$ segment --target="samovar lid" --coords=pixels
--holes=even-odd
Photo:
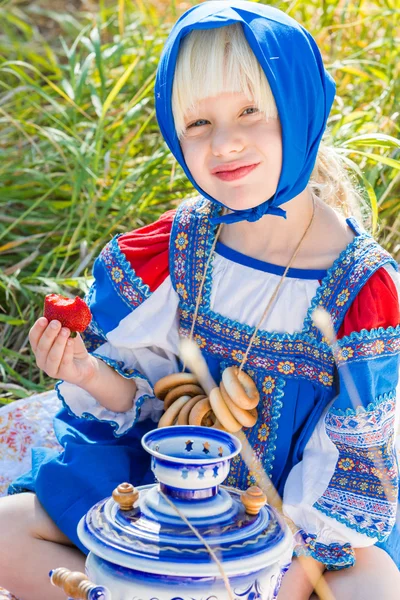
[[[133,488],[124,484],[115,495],[118,502],[111,497],[96,504],[81,521],[78,528],[78,535],[83,544],[96,555],[110,562],[139,571],[158,574],[190,576],[215,576],[221,574],[216,557],[228,576],[254,572],[278,561],[291,548],[292,540],[289,530],[273,508],[267,505],[254,510],[259,514],[248,514],[242,500],[244,492],[220,485],[228,475],[231,459],[241,451],[240,441],[229,433],[205,427],[185,426],[172,426],[151,431],[143,437],[142,444],[152,456],[152,469],[159,483],[136,488],[138,494],[133,493]],[[131,504],[122,509],[119,503],[125,492],[130,492]]]

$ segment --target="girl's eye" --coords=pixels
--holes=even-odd
[[[203,119],[200,119],[187,126],[188,129],[192,127],[200,126],[197,124],[202,124],[207,123],[207,121]]]
[[[208,123],[208,121],[204,119],[200,119],[192,123],[187,126],[187,129],[193,128],[197,128],[203,125]],[[257,114],[260,110],[256,107],[249,107],[244,110],[242,114],[246,114],[247,111],[252,111],[247,113],[248,115]]]
[[[251,112],[247,114],[255,114],[260,111],[259,110],[257,107],[250,107],[246,109],[245,108],[244,113],[246,113],[246,111],[253,111],[255,112]]]

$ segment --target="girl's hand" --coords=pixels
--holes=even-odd
[[[81,386],[87,384],[93,377],[98,369],[97,359],[88,353],[79,334],[74,338],[70,338],[70,330],[61,326],[60,322],[56,320],[49,322],[45,317],[41,317],[35,323],[29,333],[29,340],[36,359],[37,366],[45,372],[48,376]]]

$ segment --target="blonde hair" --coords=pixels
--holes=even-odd
[[[195,107],[196,103],[205,98],[215,96],[224,92],[241,92],[256,103],[267,119],[278,117],[277,107],[267,79],[245,37],[242,27],[239,23],[208,30],[192,30],[182,41],[177,60],[172,93],[172,105],[175,127],[179,139],[183,136],[185,128],[184,117],[186,112]],[[308,184],[311,191],[322,200],[340,211],[346,216],[353,215],[361,219],[360,206],[365,202],[350,178],[339,155],[333,146],[328,146],[322,142],[319,148],[316,163]]]

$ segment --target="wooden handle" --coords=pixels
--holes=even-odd
[[[245,508],[247,514],[253,515],[257,515],[260,511],[262,507],[266,504],[267,500],[266,496],[259,487],[255,486],[251,486],[241,495],[241,500]]]
[[[53,585],[62,589],[69,598],[80,600],[89,600],[93,599],[102,600],[110,600],[110,594],[108,590],[102,586],[98,586],[89,580],[87,576],[80,572],[72,572],[65,568],[58,568],[50,572],[50,580]]]
[[[124,482],[117,487],[112,493],[112,496],[115,502],[119,504],[121,510],[126,511],[132,510],[135,503],[139,497],[139,493],[132,484]]]

